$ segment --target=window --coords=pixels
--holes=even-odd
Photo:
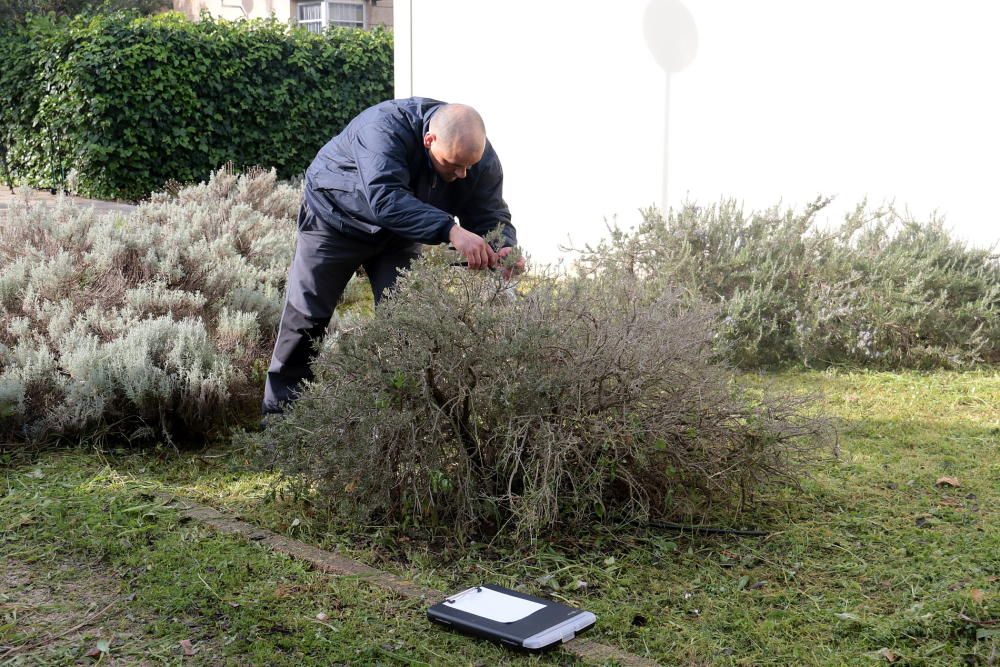
[[[337,26],[360,28],[364,28],[364,5],[360,2],[329,2],[330,23]]]
[[[306,2],[297,4],[297,24],[312,32],[320,33],[329,25],[357,28],[364,28],[364,3],[358,2],[348,1]]]
[[[297,9],[297,21],[298,25],[312,32],[321,33],[323,29],[322,10],[322,3],[299,3]]]

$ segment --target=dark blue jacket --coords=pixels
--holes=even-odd
[[[505,245],[516,245],[516,234],[508,208],[502,197],[503,169],[489,141],[481,161],[468,170],[466,178],[447,183],[436,174],[423,143],[430,117],[444,103],[426,98],[410,98],[383,102],[362,112],[338,135],[322,148],[306,172],[305,199],[318,218],[337,229],[355,236],[376,238],[391,233],[425,244],[446,243],[456,215],[465,229],[483,235],[503,224]]]

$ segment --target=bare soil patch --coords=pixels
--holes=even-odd
[[[113,573],[97,564],[65,559],[31,562],[7,558],[4,563],[2,579],[0,583],[0,665],[36,665],[67,664],[138,665],[157,664],[185,656],[185,646],[153,637],[147,630],[153,620],[137,612],[130,603],[135,595],[125,592],[122,580]],[[191,664],[219,664],[224,661],[218,648],[199,641],[197,651],[187,657]]]

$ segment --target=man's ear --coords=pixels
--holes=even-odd
[[[435,141],[437,136],[432,133],[426,133],[423,138],[423,144],[426,149],[429,149],[434,141]]]

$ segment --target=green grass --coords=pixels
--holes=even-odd
[[[196,523],[185,521],[144,492],[152,486],[121,475],[98,459],[80,454],[54,454],[6,475],[6,492],[0,503],[2,534],[0,549],[5,562],[17,562],[35,569],[42,580],[69,579],[76,594],[89,595],[87,581],[95,572],[59,566],[85,559],[103,570],[102,578],[119,582],[114,617],[132,621],[111,626],[109,657],[132,660],[143,658],[176,662],[182,653],[180,640],[190,641],[204,664],[440,664],[454,653],[463,662],[504,663],[511,657],[500,649],[432,629],[424,619],[422,607],[351,577],[333,577],[309,571],[300,563],[238,538],[220,535]],[[67,616],[75,601],[48,600],[41,610],[17,601],[22,591],[4,588],[0,603],[5,616],[0,631],[0,657],[10,648],[39,643],[35,627],[43,614]],[[69,647],[58,641],[13,655],[27,657],[32,664],[72,663],[109,633],[96,628]],[[84,613],[64,621],[67,628],[86,619]],[[129,642],[115,642],[115,635],[129,635]]]
[[[563,599],[596,612],[600,621],[589,636],[666,664],[774,665],[875,665],[880,664],[939,665],[1000,664],[1000,373],[823,373],[745,377],[745,382],[824,394],[820,408],[840,423],[840,458],[816,467],[800,493],[775,489],[758,507],[732,520],[734,524],[763,526],[772,532],[768,538],[706,537],[637,528],[600,529],[554,544],[542,542],[520,550],[485,544],[407,539],[388,529],[331,527],[304,502],[275,493],[271,476],[247,471],[241,452],[101,456],[84,452],[54,453],[9,468],[0,505],[0,555],[50,574],[57,563],[87,560],[122,582],[116,617],[125,612],[137,620],[121,634],[130,641],[110,644],[110,655],[179,660],[181,638],[204,648],[205,661],[241,663],[462,664],[536,661],[430,627],[419,604],[401,600],[357,580],[320,575],[257,546],[187,523],[143,494],[162,488],[229,510],[260,525],[349,555],[424,584],[448,590],[488,580]],[[0,596],[0,646],[30,642],[31,615],[7,611]],[[934,484],[942,475],[959,479],[958,489]],[[83,640],[70,662],[92,646],[96,634]],[[557,652],[540,660],[565,664],[570,658]],[[315,621],[319,612],[328,614],[327,626]]]

